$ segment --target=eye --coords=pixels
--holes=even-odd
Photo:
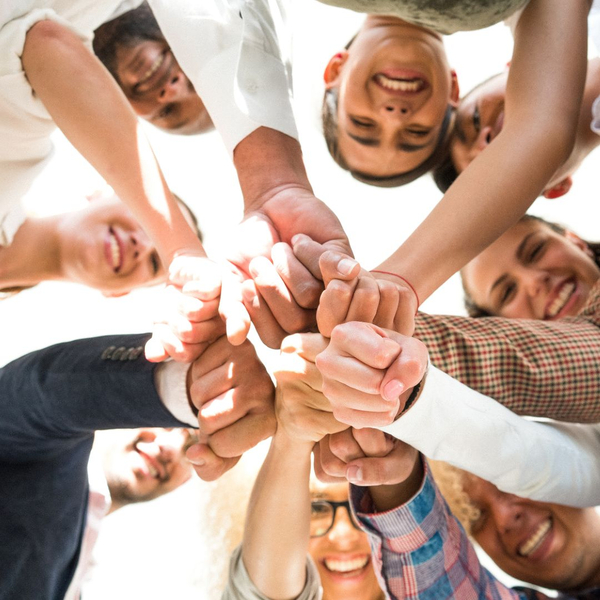
[[[407,129],[406,131],[410,134],[417,137],[425,137],[429,134],[431,130],[429,129]]]
[[[512,300],[514,295],[516,291],[516,285],[513,283],[507,283],[502,290],[500,296],[500,305],[502,306],[508,303]]]
[[[473,127],[478,134],[481,128],[481,119],[479,110],[478,106],[475,106],[473,113],[472,119],[473,123]]]
[[[358,118],[350,116],[350,120],[352,124],[358,127],[367,128],[372,128],[375,124],[371,121],[366,119]]]
[[[539,241],[531,246],[526,256],[526,260],[531,263],[534,262],[541,257],[545,248],[545,241]]]
[[[161,265],[157,252],[152,252],[150,255],[150,263],[152,272],[155,277],[158,273]]]

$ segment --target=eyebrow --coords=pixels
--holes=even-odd
[[[365,138],[354,135],[350,131],[346,130],[346,132],[349,137],[362,145],[372,147],[380,147],[380,141],[375,138]],[[415,152],[425,148],[433,144],[433,139],[422,145],[417,145],[405,143],[401,143],[397,145],[397,149],[402,150],[406,152]]]

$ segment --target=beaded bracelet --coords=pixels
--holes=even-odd
[[[402,280],[413,292],[416,298],[417,302],[417,307],[416,311],[417,313],[419,308],[420,304],[419,296],[417,292],[413,285],[404,277],[395,273],[381,270],[372,270],[371,273],[377,273],[384,274],[396,277]]]

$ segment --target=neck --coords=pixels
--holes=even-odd
[[[58,237],[56,233],[58,217],[53,216],[44,218],[28,218],[18,230],[15,235],[11,245],[0,249],[0,288],[27,286],[34,285],[44,280],[61,278],[62,272],[59,257],[59,250]]]

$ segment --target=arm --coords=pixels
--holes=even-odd
[[[574,142],[585,77],[587,38],[586,18],[590,3],[586,0],[578,0],[567,5],[560,0],[532,0],[524,11],[516,29],[514,50],[506,97],[506,120],[501,132],[458,178],[429,216],[398,250],[378,268],[404,275],[416,288],[423,301],[448,278],[511,226],[527,209],[544,188],[554,173],[570,155]],[[556,81],[561,81],[561,90],[557,89]]]

